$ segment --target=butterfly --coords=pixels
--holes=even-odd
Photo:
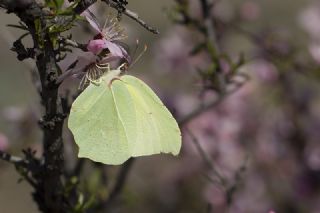
[[[118,69],[109,70],[98,79],[90,81],[90,83],[73,103],[71,109],[68,121],[68,126],[72,133],[75,141],[79,148],[79,157],[89,158],[94,161],[106,164],[117,165],[122,164],[131,157],[143,156],[164,153],[170,153],[177,156],[180,151],[181,145],[181,133],[178,124],[172,115],[152,89],[141,80],[131,75],[122,75],[124,65],[117,68]]]

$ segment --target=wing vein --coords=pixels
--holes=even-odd
[[[120,115],[119,110],[117,106],[115,96],[113,91],[112,86],[110,88],[111,92],[113,99],[112,97],[114,104],[115,108],[121,124],[124,130],[125,135],[128,146],[129,148],[129,139],[127,133],[127,131],[124,125],[124,123],[121,116]]]

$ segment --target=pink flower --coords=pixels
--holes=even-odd
[[[301,25],[304,29],[310,36],[313,39],[320,39],[320,24],[319,26],[320,18],[320,4],[318,3],[314,3],[302,11],[302,12],[299,18],[299,21]]]
[[[184,74],[195,69],[194,67],[198,67],[200,68],[207,65],[207,57],[202,54],[198,54],[194,56],[190,54],[193,48],[192,44],[195,38],[192,34],[182,27],[178,26],[170,30],[156,45],[154,49],[155,57],[155,68],[160,70],[164,72],[172,72]]]
[[[249,69],[252,70],[257,78],[257,80],[258,80],[264,83],[274,83],[278,78],[278,71],[276,67],[271,63],[267,61],[263,60],[256,60],[256,61],[249,65]]]
[[[73,68],[69,68],[59,77],[62,81],[66,78],[71,76],[79,78],[82,78],[82,85],[86,83],[89,80],[95,80],[99,78],[104,72],[109,70],[112,62],[117,62],[121,60],[121,59],[125,59],[127,63],[131,63],[130,58],[127,52],[123,47],[116,43],[117,42],[125,37],[123,30],[116,19],[108,17],[103,27],[100,27],[95,16],[90,10],[86,10],[80,15],[85,17],[92,27],[98,34],[87,44],[87,52],[82,53],[78,54],[77,58],[77,62]]]
[[[313,42],[309,45],[308,49],[310,54],[312,58],[316,63],[320,64],[320,47],[319,43]]]
[[[110,53],[113,57],[122,58],[126,59],[129,63],[130,59],[130,58],[127,52],[123,47],[116,43],[116,42],[121,40],[125,38],[124,32],[123,28],[121,28],[116,18],[107,18],[105,23],[103,27],[100,27],[93,14],[89,11],[85,11],[83,14],[94,30],[98,33],[94,38],[94,39],[90,41],[87,47],[87,49],[91,52],[95,54],[99,54],[102,50],[107,49],[111,52]]]
[[[100,39],[96,40],[90,40],[87,46],[87,49],[94,54],[98,54],[101,50],[105,48],[105,41],[104,41]]]

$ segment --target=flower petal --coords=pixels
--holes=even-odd
[[[97,58],[98,57],[91,52],[85,52],[79,56],[78,55],[78,59],[77,57],[78,62],[74,68],[73,69],[72,74],[78,73],[83,71],[89,64],[94,63],[96,62]]]
[[[92,27],[93,28],[98,32],[96,33],[102,33],[102,32],[99,25],[95,19],[94,19],[89,11],[84,11],[82,14],[87,20]]]
[[[121,46],[120,47],[122,51],[123,57],[124,58],[125,58],[128,63],[131,64],[131,58],[125,49]]]
[[[123,53],[122,50],[119,45],[116,44],[107,40],[105,40],[105,44],[106,46],[109,50],[112,55],[116,56],[123,57]]]
[[[126,59],[127,62],[130,63],[130,57],[125,49],[121,46],[117,44],[112,42],[105,39],[96,39],[90,41],[87,46],[87,49],[94,54],[96,54],[100,53],[103,49],[107,49],[110,51],[110,55],[114,56],[114,58],[118,58],[118,59],[122,58]],[[108,59],[111,56],[107,56]]]
[[[90,40],[87,46],[87,49],[94,54],[98,54],[100,52],[104,49],[108,48],[106,44],[106,43],[105,39],[98,39],[94,40]]]
[[[106,44],[107,47],[112,55],[117,57],[126,59],[128,63],[129,62],[130,64],[130,58],[126,50],[121,46],[112,42],[105,40]]]

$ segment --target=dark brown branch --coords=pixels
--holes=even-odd
[[[59,106],[58,89],[51,86],[59,72],[56,60],[53,46],[47,24],[45,18],[48,12],[36,1],[32,0],[25,1],[19,0],[9,2],[5,1],[0,2],[1,7],[6,8],[10,12],[15,13],[27,27],[30,31],[33,40],[34,48],[37,51],[35,59],[41,83],[41,102],[46,110],[42,120],[44,155],[43,153],[44,162],[38,167],[32,168],[28,168],[32,173],[38,175],[31,178],[38,180],[35,182],[23,171],[22,175],[30,180],[28,182],[35,187],[34,198],[42,212],[53,213],[61,213],[69,211],[65,206],[61,176],[63,168],[63,154],[62,131],[63,122],[64,118],[61,114],[61,110]],[[42,30],[39,34],[36,25],[35,20],[37,20]],[[22,4],[26,7],[21,8]],[[18,172],[20,167],[18,167]]]
[[[43,190],[44,193],[41,201],[45,203],[45,209],[40,209],[45,212],[65,212],[68,210],[64,208],[63,195],[63,186],[61,180],[61,176],[64,165],[63,154],[62,131],[64,117],[60,115],[63,113],[59,107],[58,89],[51,86],[59,72],[57,66],[53,46],[49,37],[49,33],[45,33],[41,39],[44,43],[44,49],[41,49],[38,42],[40,42],[34,30],[32,33],[35,47],[41,51],[36,58],[36,63],[40,77],[41,85],[41,102],[43,103],[45,110],[45,114],[43,117],[43,131],[44,135],[43,139],[44,153],[44,166],[43,181],[41,182],[39,190]],[[29,28],[33,29],[33,24],[29,26]],[[44,28],[46,27],[43,22]]]
[[[110,207],[110,206],[112,203],[119,195],[122,191],[125,185],[127,178],[135,160],[134,158],[131,158],[123,164],[116,178],[116,182],[111,190],[110,194],[107,200],[100,203],[93,209],[93,213],[94,212],[101,210],[105,210]]]
[[[35,1],[31,0],[0,0],[0,7],[9,11],[7,12],[11,12],[19,10],[23,10],[23,9],[28,7]]]
[[[208,45],[208,47],[212,49],[215,52],[210,54],[213,60],[217,65],[216,71],[219,83],[219,89],[221,93],[224,93],[226,89],[226,81],[224,73],[222,71],[219,58],[218,55],[220,55],[220,49],[217,40],[217,38],[215,30],[215,26],[213,20],[212,14],[211,13],[212,9],[212,4],[207,0],[200,0],[201,4],[203,17],[204,19],[204,23],[206,30],[206,38]],[[207,51],[211,52],[210,49]]]
[[[179,126],[182,127],[188,123],[195,118],[199,116],[203,113],[213,108],[221,103],[224,99],[240,89],[245,83],[245,82],[241,82],[233,89],[223,94],[219,95],[217,99],[213,100],[206,104],[204,104],[197,108],[187,115],[179,120],[178,121]],[[246,82],[248,79],[245,79]]]
[[[123,166],[121,168],[119,173],[117,177],[117,181],[114,186],[111,192],[107,201],[107,203],[111,203],[118,195],[122,190],[125,184],[127,177],[132,166],[134,161],[134,158],[130,158],[127,162],[125,162]]]

